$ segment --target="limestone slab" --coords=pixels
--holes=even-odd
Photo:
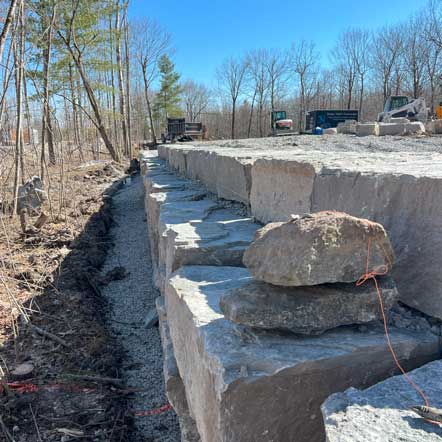
[[[222,297],[220,302],[220,306],[226,318],[236,323],[253,327],[267,329],[285,330],[296,333],[308,335],[317,335],[334,328],[345,325],[362,324],[382,319],[380,304],[376,290],[371,281],[363,286],[358,287],[354,284],[330,284],[308,287],[279,287],[261,282],[254,281]],[[385,312],[391,309],[398,299],[398,293],[393,280],[389,277],[378,280]]]
[[[425,421],[409,409],[413,406],[422,404],[423,400],[402,376],[397,376],[379,383],[365,390],[359,390],[352,388],[342,393],[336,393],[326,400],[322,408],[328,442],[440,442],[442,438],[442,427]],[[440,381],[442,374],[442,361],[434,361],[409,373],[410,378],[424,391],[432,406],[438,408],[442,408],[442,385]]]
[[[176,361],[185,386],[190,412],[194,416],[202,442],[268,442],[275,441],[322,442],[325,436],[319,407],[330,394],[351,387],[367,387],[391,375],[395,368],[388,350],[382,329],[369,327],[365,333],[344,329],[328,332],[318,337],[298,337],[266,332],[254,332],[236,325],[224,318],[219,306],[220,297],[250,281],[250,275],[246,269],[227,267],[193,266],[181,268],[169,279],[166,289],[167,314]],[[399,358],[407,369],[416,367],[440,356],[437,336],[420,333],[392,330],[391,336]]]

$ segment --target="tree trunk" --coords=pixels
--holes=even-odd
[[[15,12],[16,7],[18,3],[18,0],[11,0],[6,18],[4,21],[4,25],[2,31],[0,35],[0,62],[2,61],[2,57],[4,48],[4,45],[14,18]]]
[[[125,91],[123,77],[123,72],[121,56],[121,31],[120,8],[119,1],[121,0],[116,0],[116,9],[115,28],[117,33],[116,44],[116,51],[117,71],[119,94],[119,110],[121,118],[121,125],[122,129],[123,141],[124,152],[126,156],[129,154],[128,138],[127,134],[126,111],[126,106]]]
[[[142,66],[143,76],[145,97],[148,111],[149,123],[150,123],[151,135],[153,144],[157,144],[157,140],[156,136],[154,123],[153,118],[151,105],[149,95],[147,76],[147,71],[146,73],[147,66]]]
[[[125,49],[126,81],[126,108],[127,130],[127,136],[129,148],[129,156],[131,159],[133,155],[132,148],[132,135],[131,106],[131,96],[130,92],[131,88],[130,75],[130,56],[129,33],[129,26],[127,16],[128,1],[126,1],[124,7],[124,18],[125,28],[124,37]]]
[[[236,100],[233,100],[232,103],[232,111],[231,130],[231,138],[234,139],[235,139],[235,126],[236,108]]]
[[[15,151],[14,183],[13,196],[13,211],[16,215],[18,206],[18,191],[20,179],[20,169],[22,172],[22,180],[24,169],[23,160],[22,137],[22,88],[24,57],[24,34],[23,11],[23,0],[22,0],[19,7],[20,27],[19,48],[15,55],[16,67],[16,88],[17,110],[16,130]]]

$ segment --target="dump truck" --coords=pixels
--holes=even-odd
[[[167,129],[166,133],[162,133],[161,138],[163,143],[169,142],[184,141],[192,141],[196,139],[202,140],[204,136],[204,127],[202,123],[190,122],[186,122],[184,118],[167,118]]]

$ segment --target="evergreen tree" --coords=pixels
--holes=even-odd
[[[158,93],[156,98],[155,109],[158,119],[164,119],[171,117],[178,116],[182,114],[180,107],[181,96],[182,89],[179,83],[180,74],[175,71],[175,67],[173,63],[167,55],[163,55],[159,60],[158,65],[161,79],[160,82],[160,90]]]

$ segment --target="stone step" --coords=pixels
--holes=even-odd
[[[365,390],[359,390],[352,388],[342,393],[337,393],[329,397],[321,407],[325,425],[325,430],[328,442],[377,442],[390,441],[413,442],[440,442],[442,438],[442,427],[426,421],[409,408],[423,404],[423,400],[403,376],[397,376],[379,383]],[[433,408],[442,408],[442,361],[435,361],[413,371],[409,375],[413,382],[423,390]]]
[[[364,333],[350,326],[330,331],[318,337],[303,337],[272,332],[257,331],[237,325],[224,318],[219,306],[220,298],[252,281],[248,272],[245,268],[204,266],[183,267],[171,276],[166,285],[167,316],[177,365],[185,387],[190,414],[194,416],[202,442],[266,442],[273,441],[322,442],[325,436],[320,407],[328,395],[352,387],[365,388],[392,375],[396,370],[387,346],[382,326],[370,326]],[[440,357],[438,337],[431,334],[392,329],[391,338],[399,359],[408,370]]]

